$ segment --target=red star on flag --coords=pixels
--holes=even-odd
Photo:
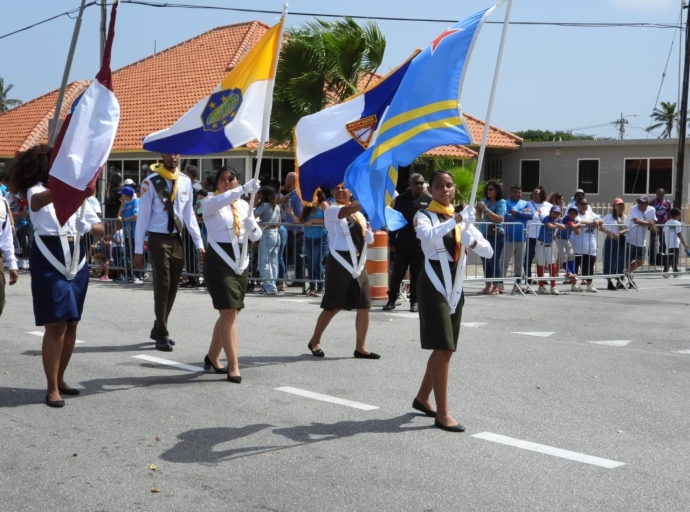
[[[430,45],[431,47],[431,52],[433,56],[433,54],[442,41],[442,40],[451,35],[461,30],[457,29],[447,29],[433,40]]]

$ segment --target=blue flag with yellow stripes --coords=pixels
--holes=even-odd
[[[459,98],[471,51],[482,24],[495,6],[467,18],[446,30],[437,37],[413,59],[395,95],[378,128],[373,144],[348,167],[345,176],[345,185],[360,203],[373,229],[379,229],[384,225],[394,231],[407,224],[401,214],[387,206],[392,198],[396,187],[399,167],[410,165],[416,157],[436,147],[452,144],[468,144],[474,142],[462,116]]]

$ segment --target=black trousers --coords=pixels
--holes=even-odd
[[[668,272],[670,266],[674,272],[678,272],[678,262],[680,254],[680,248],[671,248],[667,250],[666,256],[664,259],[664,263],[663,272]]]
[[[410,303],[417,303],[417,281],[424,265],[424,256],[422,251],[409,251],[396,249],[393,264],[393,271],[390,280],[388,293],[389,301],[395,301],[397,297],[406,272],[409,266],[410,280]]]
[[[294,262],[295,268],[295,279],[299,280],[304,279],[305,255],[304,232],[299,230],[296,234],[288,228],[287,255],[288,266]]]
[[[537,238],[528,238],[527,250],[527,254],[526,273],[527,277],[532,277],[532,264],[535,257],[536,251],[536,244]]]

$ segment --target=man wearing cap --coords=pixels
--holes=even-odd
[[[628,245],[627,249],[630,256],[630,264],[628,276],[629,281],[633,282],[633,272],[644,263],[646,240],[646,233],[647,229],[654,230],[656,221],[656,213],[654,209],[649,207],[649,200],[648,196],[640,196],[637,200],[637,204],[631,208],[627,221],[629,232],[626,241]]]
[[[413,222],[414,216],[420,209],[426,209],[432,200],[431,196],[423,190],[424,178],[421,174],[413,173],[409,179],[409,188],[395,199],[394,209],[402,214],[407,222],[403,228],[390,232],[389,237],[390,250],[395,256],[388,294],[388,302],[383,306],[383,310],[391,310],[395,309],[399,290],[405,274],[409,267],[410,285],[410,312],[418,312],[417,299],[417,279],[424,265],[424,255],[421,248],[421,242],[416,236]]]
[[[585,198],[586,194],[583,189],[578,188],[580,189],[576,189],[569,205],[565,209],[566,213],[570,208],[578,209],[578,204],[580,200]],[[592,211],[591,205],[588,204],[587,211]]]
[[[138,284],[141,282],[138,277],[136,279],[132,270],[132,264],[134,253],[134,240],[136,225],[139,209],[139,198],[135,197],[135,193],[132,186],[126,185],[122,190],[122,205],[118,218],[123,224],[124,244],[127,278],[128,280]]]
[[[665,199],[665,189],[659,188],[656,192],[656,197],[650,202],[650,206],[655,210],[655,229],[650,231],[649,262],[650,265],[656,265],[656,253],[666,253],[665,237],[663,235],[663,227],[669,219],[669,213],[672,206],[669,200]],[[659,242],[658,251],[656,245],[657,237]]]
[[[142,182],[139,210],[135,231],[135,247],[134,268],[144,268],[143,248],[145,235],[148,231],[149,256],[153,271],[154,309],[156,318],[150,336],[156,343],[156,350],[171,352],[174,341],[169,338],[167,321],[175,299],[184,264],[184,254],[181,237],[183,226],[188,230],[198,251],[201,261],[205,252],[194,212],[192,181],[177,168],[181,156],[174,154],[162,154],[163,164],[155,164],[150,167],[154,172]]]

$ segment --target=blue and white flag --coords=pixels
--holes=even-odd
[[[351,190],[368,216],[373,229],[379,229],[384,225],[394,231],[407,224],[400,213],[386,207],[393,197],[397,181],[399,166],[409,166],[415,158],[436,147],[453,144],[470,144],[474,140],[461,114],[460,94],[471,52],[481,27],[495,6],[469,17],[446,30],[437,37],[412,60],[375,136],[371,146],[350,165],[345,176],[345,187]]]
[[[343,182],[346,168],[361,154],[368,148],[386,109],[393,98],[411,62],[412,57],[402,65],[394,70],[372,87],[340,104],[329,107],[317,113],[301,118],[295,129],[296,156],[301,197],[307,200],[311,199],[317,187],[333,188]]]

